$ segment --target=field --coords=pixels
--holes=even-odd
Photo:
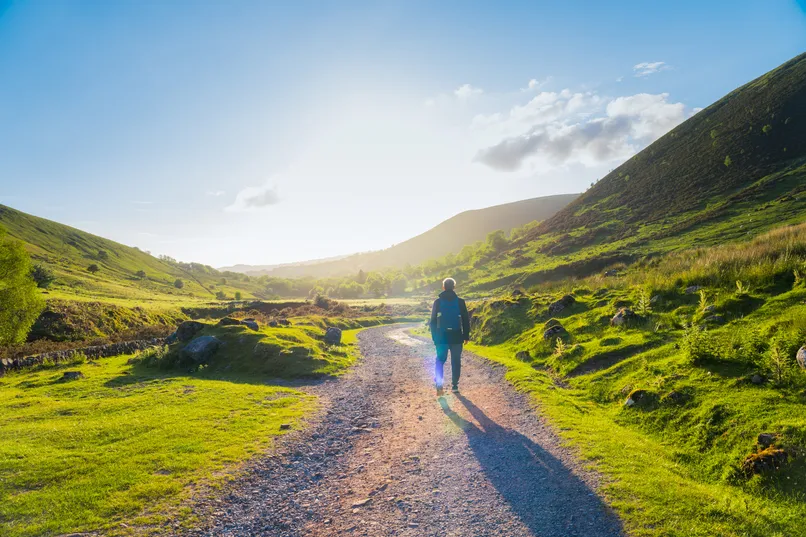
[[[274,438],[300,426],[316,407],[316,400],[300,391],[280,386],[275,379],[279,376],[291,378],[322,373],[339,374],[356,359],[355,335],[361,328],[344,330],[341,348],[326,350],[312,336],[322,333],[319,327],[305,326],[271,329],[252,334],[241,326],[209,328],[208,332],[230,342],[229,348],[216,357],[216,363],[193,374],[158,362],[163,353],[157,350],[134,357],[122,356],[63,367],[16,373],[0,378],[0,411],[6,417],[0,425],[0,494],[4,499],[0,508],[0,529],[9,537],[67,533],[91,529],[111,535],[126,534],[126,526],[159,528],[167,520],[186,520],[181,504],[198,486],[213,487],[237,474],[240,463],[270,448]],[[256,339],[266,348],[282,343],[293,366],[257,371],[253,362],[238,360],[246,355],[242,346],[254,347]],[[82,372],[84,378],[72,381],[61,380],[65,370]],[[308,358],[300,357],[303,347]],[[284,361],[280,350],[277,360]]]
[[[802,277],[806,262],[806,224],[781,229],[744,244],[681,252],[628,268],[618,276],[593,278],[534,289],[532,294],[511,296],[473,304],[476,332],[471,350],[508,367],[510,381],[536,398],[544,412],[570,442],[607,477],[606,493],[636,536],[696,535],[759,536],[800,534],[806,514],[806,460],[806,422],[802,419],[806,396],[806,374],[795,362],[796,351],[806,343],[806,288]],[[549,316],[547,306],[567,293],[576,300],[569,306]],[[610,319],[623,307],[634,313],[622,326],[611,326]],[[543,331],[559,323],[564,329],[546,339]],[[763,433],[771,433],[771,449],[758,439]]]

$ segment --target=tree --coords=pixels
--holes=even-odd
[[[240,291],[236,291],[234,295],[235,299],[236,300],[238,301],[242,300],[242,294]]]
[[[100,260],[107,260],[109,256],[108,257],[108,252],[107,252],[104,250],[99,250],[97,254],[97,258]]]
[[[377,297],[381,297],[385,293],[387,284],[385,279],[382,274],[377,273],[373,272],[368,275],[366,282],[366,286],[367,292],[371,293]]]
[[[498,253],[504,250],[508,244],[508,241],[505,234],[503,230],[499,230],[489,233],[487,239],[487,244],[494,253]]]
[[[47,267],[41,264],[36,264],[31,271],[31,276],[39,288],[46,289],[56,280],[54,273]]]
[[[390,287],[390,291],[392,295],[399,295],[404,294],[408,285],[408,281],[404,275],[398,274],[391,282]]]
[[[146,278],[146,272],[143,270],[138,270],[136,273],[136,277],[142,280]]]
[[[360,269],[358,273],[356,278],[356,282],[361,285],[363,285],[366,283],[367,277],[366,273],[362,270]]]
[[[226,295],[224,291],[218,291],[215,295],[217,300],[224,300],[226,299]]]
[[[30,258],[21,242],[4,239],[5,231],[0,228],[0,346],[23,343],[31,327],[44,307],[44,302],[37,290],[37,285],[31,274],[32,270]]]
[[[98,265],[96,264],[90,264],[87,269],[90,273],[94,274],[98,272],[99,272],[100,269]]]
[[[182,289],[184,287],[184,283],[183,280],[179,279],[176,279],[174,283],[174,287],[178,289]]]

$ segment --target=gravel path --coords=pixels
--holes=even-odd
[[[192,536],[411,536],[590,537],[622,535],[621,524],[595,493],[596,480],[565,451],[552,431],[543,424],[524,396],[518,394],[503,380],[503,371],[468,353],[463,358],[461,394],[436,399],[431,382],[434,352],[432,344],[407,336],[400,326],[368,329],[358,335],[363,358],[349,375],[306,388],[322,398],[323,410],[304,431],[284,437],[274,454],[252,464],[244,478],[216,500],[201,500],[194,508],[203,520],[202,528],[184,534]]]

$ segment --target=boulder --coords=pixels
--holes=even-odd
[[[759,385],[763,384],[765,380],[764,377],[758,374],[754,374],[751,378],[751,383],[755,385]]]
[[[802,369],[806,369],[806,345],[803,345],[798,351],[796,355],[796,359],[798,363]]]
[[[176,334],[178,340],[182,342],[190,341],[195,335],[205,327],[205,324],[197,321],[184,321],[177,327]]]
[[[726,321],[724,317],[720,315],[716,314],[703,318],[703,322],[710,324],[724,324]]]
[[[527,351],[520,351],[516,353],[516,359],[521,360],[519,361],[530,362],[532,359],[530,353]]]
[[[549,315],[555,315],[561,312],[567,308],[573,305],[576,301],[573,296],[569,295],[565,295],[560,299],[552,303],[548,306],[548,311]]]
[[[251,329],[251,330],[258,331],[259,329],[259,325],[256,320],[252,319],[244,319],[241,324]]]
[[[756,453],[752,453],[743,460],[741,467],[747,477],[754,475],[769,473],[776,471],[782,467],[787,461],[788,455],[784,450],[771,446]]]
[[[639,317],[636,313],[631,310],[627,308],[621,308],[617,314],[610,320],[610,326],[622,326],[627,325],[639,319]]]
[[[82,372],[78,371],[66,371],[63,373],[62,380],[68,381],[75,380],[76,380],[84,378],[84,376]]]
[[[230,317],[224,317],[218,321],[217,326],[230,326],[241,325],[242,323],[241,321]]]
[[[685,294],[694,294],[699,292],[703,287],[698,285],[693,285],[688,287],[684,290]]]
[[[280,325],[285,326],[290,326],[291,324],[291,323],[288,319],[282,318],[277,321]]]
[[[219,348],[222,343],[219,339],[214,336],[202,336],[192,340],[182,350],[182,355],[191,360],[196,364],[206,364]]]
[[[768,448],[774,444],[778,437],[777,433],[760,433],[757,438],[757,444],[764,448]]]
[[[328,327],[324,337],[324,341],[329,344],[337,345],[341,343],[342,332],[339,328],[333,327]]]
[[[271,320],[268,322],[268,326],[274,328],[279,326],[279,325],[278,321],[275,320]]]
[[[544,340],[549,341],[559,337],[567,336],[568,334],[564,327],[558,323],[544,330],[543,337]]]

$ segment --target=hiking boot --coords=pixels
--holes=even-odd
[[[451,389],[452,392],[455,393],[459,393],[459,389],[457,385],[453,385]]]
[[[444,392],[443,387],[438,385],[437,387],[436,385],[436,392],[438,397],[440,397],[444,395]]]

